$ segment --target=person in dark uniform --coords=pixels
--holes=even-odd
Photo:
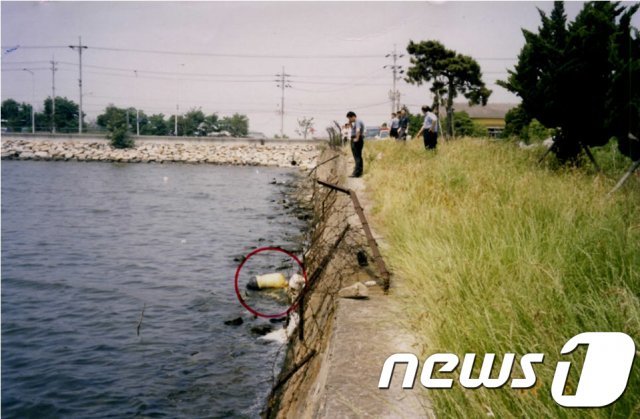
[[[363,173],[363,165],[362,152],[364,144],[365,132],[365,126],[363,122],[357,119],[357,115],[353,111],[349,111],[346,115],[351,125],[351,148],[355,163],[354,171],[349,177],[360,177]]]
[[[409,122],[409,120],[406,109],[402,108],[400,112],[399,122],[398,139],[401,140],[406,140]]]
[[[437,145],[438,131],[438,119],[429,106],[423,106],[422,110],[424,114],[424,121],[422,126],[420,130],[417,135],[418,137],[422,134],[423,135],[424,145],[426,149],[431,150],[435,150]]]

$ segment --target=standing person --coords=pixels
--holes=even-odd
[[[365,132],[365,126],[363,122],[357,119],[357,115],[353,111],[349,111],[346,115],[351,125],[351,148],[355,163],[354,171],[349,177],[360,177],[363,173],[363,165],[362,152],[364,144]]]
[[[403,141],[406,140],[408,127],[409,123],[409,119],[405,108],[403,108],[400,112],[399,123],[399,127],[398,138]]]
[[[394,112],[391,116],[392,116],[392,118],[390,124],[390,137],[394,139],[398,139],[399,121],[398,114]]]
[[[438,119],[429,106],[423,106],[422,110],[424,114],[424,122],[417,136],[423,135],[425,149],[435,149],[437,145],[438,129]]]

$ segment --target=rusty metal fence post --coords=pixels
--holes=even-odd
[[[367,220],[362,207],[357,197],[355,191],[333,184],[320,180],[316,180],[319,184],[326,187],[343,193],[349,195],[354,207],[355,211],[358,216],[370,247],[372,254],[380,275],[383,281],[383,290],[387,293],[390,286],[390,272],[387,270],[386,265],[381,255],[376,241],[372,234]]]

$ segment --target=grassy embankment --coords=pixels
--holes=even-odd
[[[640,366],[637,358],[625,393],[614,405],[601,409],[568,409],[558,406],[550,396],[550,387],[561,347],[570,337],[585,331],[621,331],[630,335],[640,349],[640,182],[636,176],[613,197],[605,196],[630,161],[612,155],[611,147],[596,156],[606,168],[604,175],[596,175],[588,166],[580,169],[554,169],[536,164],[541,151],[520,150],[512,144],[466,139],[440,144],[437,154],[424,151],[419,140],[405,146],[390,142],[368,143],[365,151],[366,182],[375,205],[374,222],[389,244],[385,257],[395,273],[406,281],[412,292],[406,303],[411,329],[422,344],[421,362],[435,352],[468,353],[498,353],[497,364],[505,352],[515,352],[518,356],[530,352],[545,353],[544,363],[533,366],[539,381],[531,390],[514,390],[510,388],[466,390],[455,380],[453,390],[434,390],[430,393],[439,417],[599,417],[638,417],[640,413]],[[561,359],[575,361],[567,390],[575,389],[585,349],[581,347],[571,356]],[[514,376],[521,376],[518,368],[514,368]]]

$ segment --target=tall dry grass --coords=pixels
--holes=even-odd
[[[466,390],[456,383],[452,390],[430,391],[438,416],[466,418],[493,416],[499,418],[522,417],[640,417],[640,369],[637,358],[625,394],[613,405],[600,409],[568,409],[558,406],[551,397],[550,388],[560,349],[571,336],[588,331],[622,331],[640,343],[640,180],[636,177],[612,198],[606,195],[617,179],[610,174],[594,175],[591,170],[547,168],[536,163],[542,150],[524,151],[510,144],[471,139],[440,143],[437,153],[426,152],[417,140],[406,145],[389,142],[368,143],[366,147],[366,182],[374,204],[374,221],[388,243],[385,257],[396,275],[407,283],[412,292],[404,303],[411,320],[409,326],[423,345],[422,359],[435,352],[469,353],[498,353],[514,352],[520,356],[531,351],[545,353],[544,363],[535,365],[537,385],[529,390],[512,390],[508,385],[500,389]],[[575,389],[585,349],[581,348],[568,359],[575,363],[567,390]],[[617,163],[616,177],[625,166]]]

